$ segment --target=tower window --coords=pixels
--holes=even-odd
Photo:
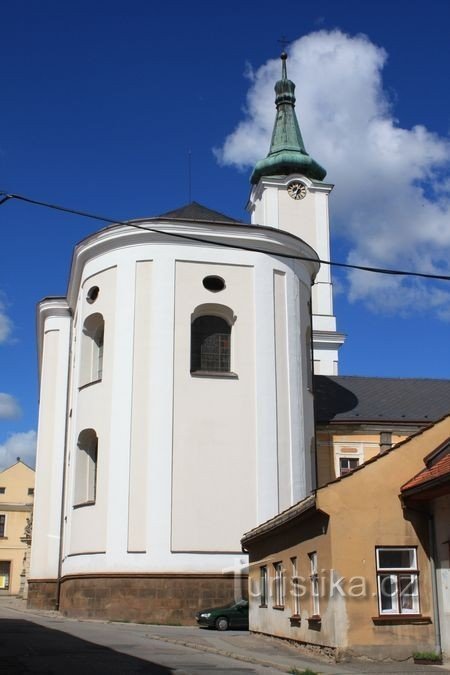
[[[231,331],[231,327],[226,320],[220,317],[207,315],[196,318],[193,322],[191,328],[191,372],[230,372]]]
[[[79,434],[77,446],[75,468],[75,480],[74,505],[78,506],[95,503],[96,497],[97,470],[98,440],[96,433],[93,429],[85,429]]]
[[[203,285],[208,291],[216,293],[224,290],[225,286],[225,280],[218,276],[208,276],[203,279]]]

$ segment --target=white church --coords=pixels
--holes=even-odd
[[[30,607],[57,608],[66,615],[122,620],[192,623],[195,610],[234,599],[236,571],[247,564],[239,542],[243,534],[307,496],[316,482],[312,372],[327,375],[337,375],[338,351],[345,337],[336,331],[329,266],[318,262],[330,259],[328,197],[333,186],[324,182],[326,171],[306,152],[295,113],[294,83],[288,79],[284,52],[281,78],[276,84],[276,119],[269,153],[253,170],[248,208],[251,223],[240,222],[194,203],[162,215],[114,225],[89,236],[74,249],[67,297],[47,297],[38,306],[38,345],[41,382],[33,537],[29,592]]]

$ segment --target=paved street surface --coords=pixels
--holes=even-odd
[[[302,649],[278,640],[241,631],[220,632],[191,627],[162,626],[67,619],[54,612],[26,610],[23,601],[4,597],[0,601],[0,675],[26,675],[30,674],[53,675],[125,675],[139,673],[153,675],[173,674],[178,675],[274,675],[307,669],[325,675],[362,675],[366,673],[377,673],[403,675],[450,673],[450,667],[436,666],[419,666],[412,663],[376,663],[360,662],[348,664],[337,664],[314,658]]]

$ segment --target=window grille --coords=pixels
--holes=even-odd
[[[201,371],[214,372],[230,372],[230,367],[231,327],[224,319],[214,316],[201,316],[194,320],[191,331],[191,372]]]

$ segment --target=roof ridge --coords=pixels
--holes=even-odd
[[[158,215],[151,218],[153,220],[164,218],[182,220],[191,220],[220,222],[241,223],[243,222],[210,208],[194,200],[177,208]]]
[[[380,376],[364,375],[351,375],[347,374],[343,375],[322,375],[316,374],[315,377],[324,377],[332,379],[342,379],[347,378],[360,379],[381,380],[404,381],[413,381],[411,380],[426,381],[450,382],[450,378],[424,377],[413,376],[409,377]]]

